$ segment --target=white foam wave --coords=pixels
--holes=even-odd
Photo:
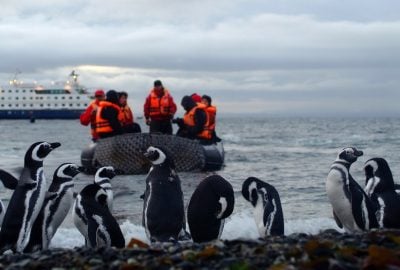
[[[224,230],[220,238],[224,240],[245,239],[257,239],[259,236],[257,228],[251,212],[242,212],[233,215],[226,220]],[[289,235],[295,233],[318,234],[320,232],[327,229],[335,229],[342,232],[331,218],[315,218],[306,220],[301,219],[285,221],[285,235]],[[56,248],[72,248],[82,246],[84,245],[84,238],[75,227],[70,228],[60,228],[55,235],[52,241],[51,247]],[[126,220],[120,225],[127,244],[133,237],[149,244],[144,228],[140,225],[131,223],[130,221]]]

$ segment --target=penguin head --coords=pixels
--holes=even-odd
[[[116,175],[116,173],[113,167],[111,166],[104,166],[106,167],[102,167],[97,170],[95,175],[95,179],[102,179],[106,178],[111,179],[115,177]]]
[[[57,179],[71,179],[81,172],[83,168],[73,163],[62,163],[55,171],[53,177],[53,181]]]
[[[90,184],[86,186],[85,186],[80,193],[81,197],[83,201],[87,200],[90,201],[94,201],[98,203],[103,206],[107,206],[107,195],[105,190],[98,185],[96,184]]]
[[[395,188],[393,177],[389,166],[386,160],[382,158],[372,158],[365,162],[364,167],[364,171],[366,179],[365,188],[365,192],[370,196],[375,192],[380,192],[390,190],[394,190]]]
[[[349,147],[342,149],[339,153],[337,159],[339,161],[345,162],[350,164],[354,163],[357,159],[359,157],[363,155],[363,152],[359,150],[358,150],[354,147]]]
[[[36,142],[30,146],[25,155],[25,165],[31,164],[33,162],[43,162],[44,158],[53,150],[58,147],[62,145],[61,144],[57,142],[53,143],[43,142]]]
[[[243,182],[242,187],[242,194],[244,198],[248,201],[255,207],[259,198],[258,185],[259,179],[254,177],[249,177]]]
[[[158,147],[150,146],[143,155],[154,165],[164,165],[169,166],[173,171],[175,168],[175,164],[171,157],[171,155],[168,150],[161,147]]]

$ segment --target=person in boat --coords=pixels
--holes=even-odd
[[[216,106],[212,105],[212,101],[211,97],[207,95],[203,95],[201,98],[201,103],[204,104],[207,115],[208,113],[209,124],[209,128],[212,134],[212,140],[215,142],[220,142],[221,140],[216,134],[215,127],[216,129],[216,114],[217,110]]]
[[[118,94],[115,90],[109,90],[106,94],[106,101],[101,101],[97,110],[96,117],[96,131],[99,137],[99,138],[103,138],[115,136],[123,133],[123,129],[119,120],[121,110],[119,105],[119,101]]]
[[[179,118],[173,120],[179,127],[177,132],[177,136],[184,137],[191,139],[199,139],[203,144],[212,143],[212,135],[209,128],[209,121],[208,116],[205,109],[205,105],[201,103],[197,103],[193,100],[191,96],[184,96],[182,99],[181,104],[186,112],[183,119]]]
[[[130,107],[127,103],[127,100],[128,96],[127,92],[122,91],[118,93],[119,99],[120,110],[120,114],[119,119],[124,132],[125,133],[137,133],[141,132],[141,128],[139,124],[135,122],[134,121],[134,116],[132,111]]]
[[[150,133],[172,134],[172,126],[171,121],[173,117],[176,112],[177,108],[171,95],[169,90],[165,88],[160,80],[154,81],[154,86],[150,93],[147,97],[144,106],[144,116],[146,120],[146,124],[150,127],[149,129]]]
[[[95,98],[89,105],[86,109],[80,116],[80,123],[85,126],[89,125],[90,123],[91,131],[92,141],[96,141],[99,137],[97,133],[96,132],[96,113],[100,102],[105,100],[105,94],[104,90],[100,89],[99,89],[95,91]]]

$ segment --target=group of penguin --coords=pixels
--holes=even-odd
[[[0,254],[11,253],[32,252],[48,249],[52,238],[72,207],[73,223],[84,237],[86,246],[93,248],[104,247],[125,248],[125,240],[119,225],[112,214],[113,194],[111,183],[116,174],[111,165],[99,168],[94,177],[94,182],[86,185],[78,194],[74,193],[74,177],[82,171],[81,167],[72,163],[63,163],[55,170],[51,184],[47,185],[42,162],[53,150],[61,146],[61,143],[36,142],[30,146],[25,155],[23,169],[18,179],[6,171],[0,169],[0,180],[6,188],[14,190],[6,210],[0,199]],[[207,177],[200,182],[191,197],[185,215],[184,202],[180,179],[176,172],[174,163],[166,150],[150,146],[144,154],[153,163],[146,178],[146,188],[142,198],[144,199],[142,222],[150,242],[183,241],[191,239],[195,242],[206,242],[219,239],[223,230],[224,220],[232,214],[235,201],[232,185],[222,177],[216,174]],[[270,235],[282,235],[284,231],[283,215],[279,195],[274,187],[254,177],[250,177],[242,184],[242,196],[254,206],[254,216],[261,238]],[[186,230],[187,223],[190,233]]]
[[[348,147],[340,151],[336,159],[331,166],[326,182],[326,190],[328,197],[333,209],[333,215],[338,226],[346,231],[351,233],[365,231],[372,229],[400,229],[400,191],[399,186],[394,183],[392,173],[386,160],[380,157],[372,158],[366,161],[363,168],[365,176],[365,185],[364,189],[356,182],[350,173],[350,166],[364,153],[354,147]]]

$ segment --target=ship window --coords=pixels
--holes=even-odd
[[[43,107],[43,104],[40,104],[40,107]]]
[[[38,98],[40,97],[35,97],[36,100],[40,99]]]
[[[31,100],[33,100],[33,97],[28,98]]]
[[[7,91],[10,93],[13,91],[11,89]]]
[[[59,97],[55,96],[54,99],[57,100],[58,98]]]
[[[33,89],[31,89],[30,92],[33,93]]]
[[[77,95],[77,99],[80,99],[79,95],[78,97]]]
[[[27,90],[23,89],[22,92],[25,93],[26,91]]]
[[[64,100],[66,98],[64,96],[60,98]]]
[[[8,100],[11,100],[11,97],[8,97]]]
[[[48,104],[48,107],[51,107],[51,104]]]
[[[26,97],[22,97],[23,100],[26,100]]]
[[[24,104],[22,104],[23,107],[27,107],[26,106],[25,102]]]
[[[30,104],[30,107],[33,107],[33,104]]]
[[[71,95],[69,98],[70,99],[72,99]]]
[[[73,107],[73,104],[69,104],[70,107]]]
[[[40,100],[43,100],[43,97],[40,97]]]
[[[6,90],[1,90],[2,93],[6,92],[4,91]]]
[[[17,100],[19,100],[19,97],[14,98]]]
[[[16,107],[20,106],[18,105],[20,104],[15,104]]]
[[[1,107],[4,107],[4,104],[1,104]]]
[[[9,104],[7,105],[10,107],[13,105]]]
[[[63,103],[62,106],[63,107],[67,106]]]
[[[84,106],[87,107],[88,105],[89,104],[85,103]]]
[[[57,105],[59,104],[54,104],[55,107],[59,106]]]
[[[19,91],[17,88],[15,92],[18,93]]]
[[[1,97],[1,100],[4,100],[4,97]]]

